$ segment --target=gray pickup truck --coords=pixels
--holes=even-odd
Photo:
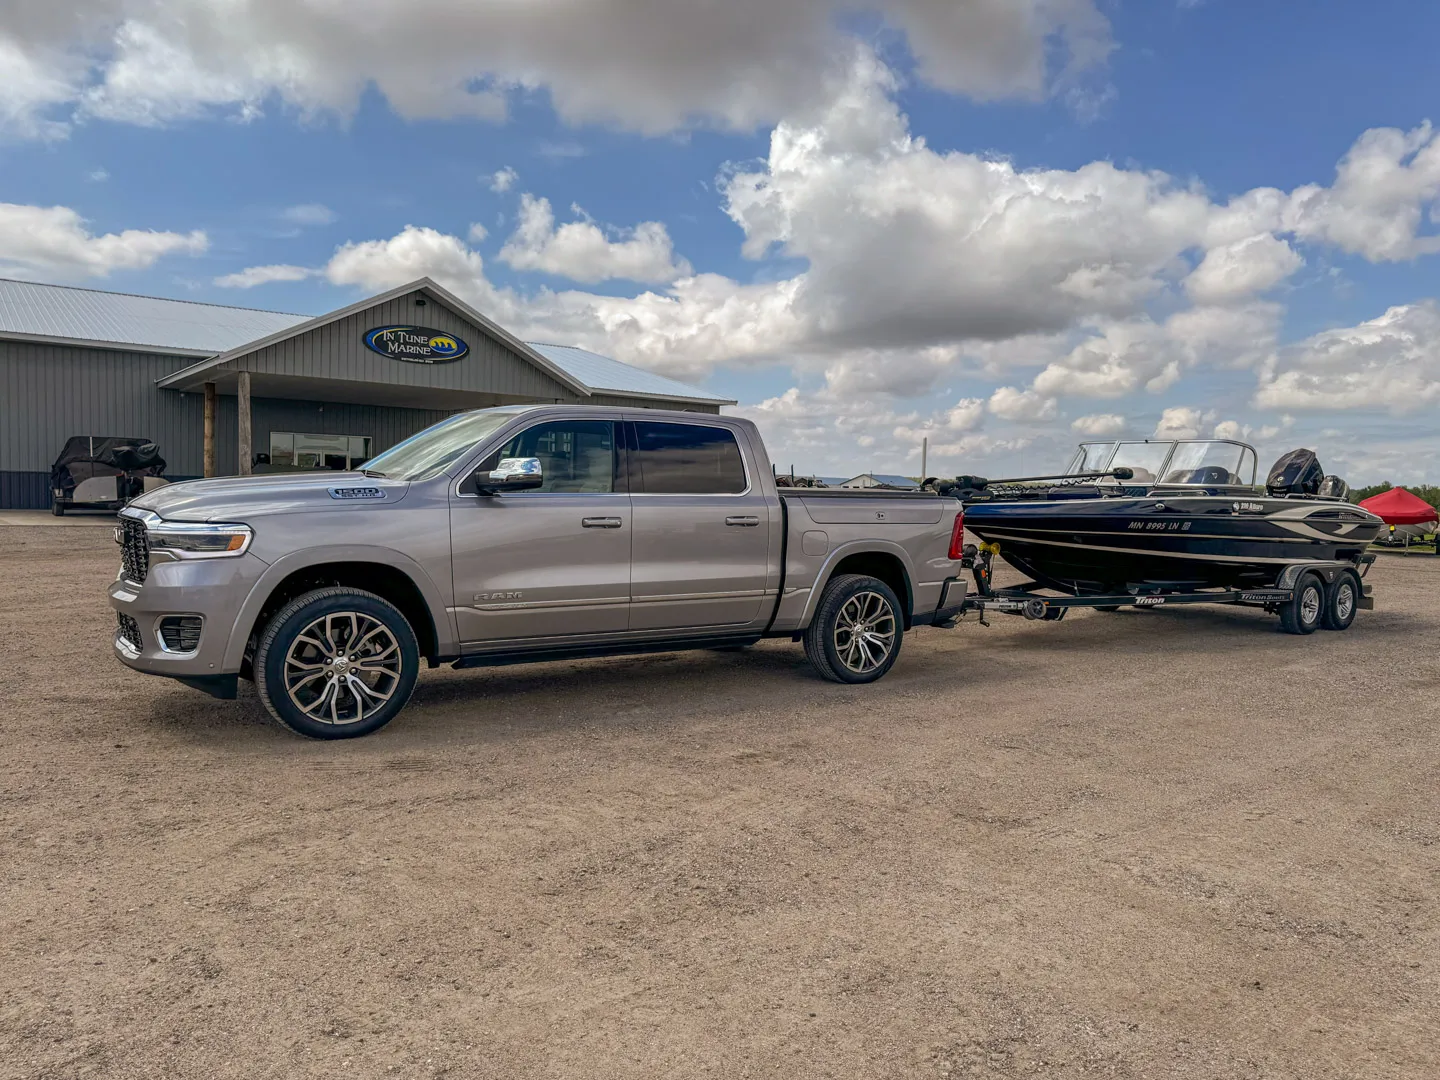
[[[472,666],[651,651],[745,646],[767,636],[803,640],[809,661],[827,679],[849,683],[874,682],[891,667],[911,626],[951,622],[965,599],[957,564],[963,538],[960,502],[934,494],[777,487],[760,435],[749,421],[714,415],[560,405],[496,408],[456,414],[375,457],[362,472],[277,474],[185,482],[145,494],[120,512],[116,535],[123,566],[108,591],[118,624],[113,646],[123,664],[228,698],[236,695],[238,677],[250,679],[272,717],[306,737],[337,738],[368,734],[391,720],[411,696],[421,663]]]

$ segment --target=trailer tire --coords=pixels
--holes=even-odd
[[[318,739],[343,739],[367,735],[386,725],[407,704],[419,672],[418,642],[410,623],[394,605],[374,593],[347,587],[330,587],[307,592],[280,609],[261,632],[253,663],[256,693],[272,718],[296,734]]]
[[[1359,607],[1361,592],[1360,580],[1354,572],[1349,570],[1340,572],[1326,590],[1322,622],[1323,629],[1343,632],[1352,625]]]
[[[903,639],[904,627],[901,605],[893,590],[878,578],[860,574],[841,574],[831,579],[824,588],[812,619],[803,636],[806,656],[821,676],[829,681],[853,684],[874,682],[885,675],[897,659]],[[861,631],[869,635],[852,650],[846,647]],[[876,648],[883,650],[876,660]]]
[[[1310,571],[1301,575],[1295,587],[1293,598],[1282,605],[1279,612],[1282,632],[1299,635],[1309,635],[1320,627],[1325,609],[1325,587],[1318,576]]]
[[[1108,606],[1098,606],[1093,609],[1098,612],[1109,613],[1114,613],[1121,610],[1120,606],[1116,605],[1117,606],[1106,605]]]

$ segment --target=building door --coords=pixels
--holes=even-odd
[[[631,630],[694,628],[743,628],[769,616],[765,604],[771,530],[771,504],[748,477],[734,431],[719,425],[636,421],[628,425],[631,492],[634,521]]]
[[[539,490],[492,496],[452,494],[451,534],[457,627],[462,642],[472,647],[494,642],[614,634],[626,631],[628,619],[632,529],[630,498],[618,476],[615,425],[609,421],[561,420],[542,422],[522,431],[478,467],[487,471],[505,457],[538,457],[545,481]]]

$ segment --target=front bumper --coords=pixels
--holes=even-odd
[[[144,584],[137,584],[119,575],[108,588],[109,603],[119,617],[111,635],[115,656],[128,667],[145,673],[172,677],[209,690],[208,682],[196,681],[228,677],[231,682],[238,669],[226,670],[224,660],[236,618],[247,596],[266,568],[265,562],[247,554],[232,558],[204,559],[178,561],[152,560]],[[160,619],[174,615],[200,615],[204,620],[197,648],[186,653],[168,650],[160,634]]]

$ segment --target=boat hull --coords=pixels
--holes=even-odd
[[[1000,557],[1039,583],[1065,592],[1105,594],[1136,586],[1187,588],[1259,586],[1273,582],[1285,566],[1295,563],[1348,560],[1363,552],[1384,526],[1378,516],[1340,501],[1221,495],[1186,495],[1165,492],[1138,496],[974,502],[965,507],[965,526],[981,539],[998,544]]]

